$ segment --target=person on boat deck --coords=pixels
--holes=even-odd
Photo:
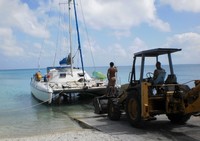
[[[108,94],[111,88],[112,89],[112,93],[114,93],[114,91],[116,80],[116,75],[117,71],[118,71],[116,67],[115,67],[113,62],[110,62],[110,66],[108,70],[107,71],[108,85]]]
[[[154,70],[154,74],[153,78],[154,82],[153,80],[154,84],[163,83],[164,83],[164,78],[166,73],[164,69],[161,67],[161,63],[158,61],[156,64],[156,69]]]

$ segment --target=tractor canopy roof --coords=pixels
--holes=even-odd
[[[137,57],[142,57],[144,55],[146,57],[156,57],[160,55],[168,54],[173,53],[179,51],[181,51],[181,49],[173,48],[155,48],[157,49],[152,49],[139,52],[135,53],[134,56]]]

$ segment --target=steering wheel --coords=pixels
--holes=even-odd
[[[148,72],[146,75],[148,79],[149,79],[153,78],[154,74],[152,72]]]

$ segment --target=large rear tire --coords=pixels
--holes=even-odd
[[[120,106],[119,105],[117,99],[109,99],[108,104],[108,116],[110,120],[119,120],[121,116]]]
[[[167,114],[168,119],[173,123],[176,124],[184,124],[190,119],[191,115],[189,114],[184,115],[182,114]]]
[[[142,119],[141,118],[141,106],[140,95],[136,92],[138,91],[133,91],[129,93],[126,101],[126,114],[129,121],[132,126],[140,126],[141,124]]]

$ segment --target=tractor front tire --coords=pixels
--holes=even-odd
[[[138,91],[132,91],[131,93],[130,91],[126,100],[126,114],[129,121],[131,125],[137,127],[141,125],[141,120],[142,122],[141,115],[141,104],[140,95],[136,92]]]

